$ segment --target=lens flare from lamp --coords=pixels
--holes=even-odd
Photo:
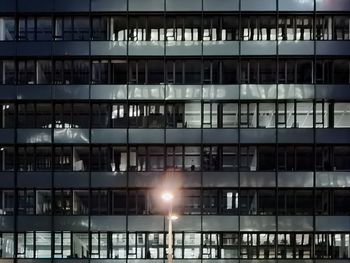
[[[172,200],[173,200],[174,196],[171,192],[164,192],[161,197],[162,197],[163,200],[168,202]]]

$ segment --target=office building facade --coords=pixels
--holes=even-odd
[[[346,0],[0,0],[0,13],[0,256],[0,263],[25,262],[166,262],[168,204],[161,201],[161,192],[166,189],[174,192],[173,210],[179,217],[174,223],[173,248],[174,262],[349,262],[350,255],[350,1]]]

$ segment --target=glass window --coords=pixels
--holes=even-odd
[[[41,128],[51,128],[52,126],[52,105],[47,103],[40,103],[36,104],[36,127]]]
[[[334,165],[331,146],[325,145],[321,145],[323,146],[317,146],[316,149],[316,169],[319,171],[333,171],[334,169]]]
[[[36,214],[40,215],[41,214],[49,215],[51,212],[51,204],[52,200],[51,195],[51,191],[49,190],[36,190],[36,194],[35,198],[36,202]]]
[[[331,16],[322,16],[318,15],[317,17],[316,15],[316,26],[315,30],[316,30],[315,34],[317,34],[315,36],[317,40],[332,40],[333,38],[333,32],[332,27],[333,29],[332,23],[333,25],[333,20]]]
[[[148,157],[148,162],[147,166],[149,171],[163,171],[164,169],[164,147],[158,146],[149,146],[148,149],[149,156]]]
[[[38,17],[36,23],[37,21],[36,30],[36,36],[37,40],[42,41],[47,41],[52,39],[52,21],[51,17]]]
[[[16,84],[16,70],[15,61],[7,60],[0,60],[0,84],[4,84],[11,85]]]
[[[105,16],[100,16],[102,17],[93,17],[92,20],[92,39],[93,41],[100,40],[105,40],[103,41],[112,40],[107,37],[109,37],[108,33],[110,29],[109,27],[110,25],[110,18]]]
[[[24,233],[18,233],[17,236],[17,257],[20,258],[34,258],[34,240],[35,242],[34,232],[26,232]]]
[[[54,258],[70,258],[72,257],[71,250],[71,233],[67,232],[55,232],[54,235]],[[77,242],[77,240],[76,240],[73,242]]]
[[[0,17],[0,41],[11,41],[15,40],[16,36],[16,34],[15,19],[12,17]]]
[[[146,242],[145,233],[129,233],[128,238],[129,249],[128,252],[128,258],[146,258]]]
[[[74,103],[72,106],[73,111],[72,118],[72,122],[74,126],[74,128],[89,128],[90,118],[90,105],[87,103]]]
[[[243,171],[256,171],[257,169],[257,147],[255,146],[241,146],[240,151],[240,170]]]
[[[15,203],[15,195],[14,191],[10,190],[1,190],[0,193],[0,214],[3,215],[13,215],[14,211]]]
[[[223,190],[219,193],[221,194],[220,209],[220,213],[223,214],[237,214],[238,212],[239,207],[238,205],[239,201],[239,197],[238,190]]]
[[[243,16],[242,19],[241,39],[244,40],[276,40],[276,20],[274,16]]]
[[[295,128],[312,128],[313,126],[313,103],[311,102],[297,102],[296,105],[296,123]]]
[[[54,83],[52,84],[59,85],[64,84],[69,84],[71,80],[70,78],[66,80],[64,78],[64,72],[63,61],[53,61],[54,69],[53,74],[54,72]],[[67,80],[67,83],[66,82]]]
[[[100,258],[105,259],[103,258],[108,258],[108,238],[107,233],[91,233],[90,240],[91,238],[91,253],[90,257],[93,258]]]
[[[310,60],[298,60],[296,61],[297,75],[296,81],[295,83],[307,84],[311,84],[313,79],[313,62]]]
[[[72,192],[69,190],[55,190],[54,203],[54,214],[57,215],[71,215],[72,213]]]
[[[218,190],[210,190],[204,189],[202,193],[202,210],[203,214],[219,214],[219,195]]]
[[[201,234],[199,233],[184,233],[184,249],[183,254],[184,252],[184,257],[182,258],[189,259],[197,259],[200,257],[201,241]]]
[[[331,74],[333,75],[332,84],[349,84],[350,82],[350,64],[349,60],[335,60],[333,62],[333,66]]]
[[[281,128],[294,128],[295,126],[295,104],[291,102],[287,102],[289,103],[278,103],[278,127]]]
[[[258,110],[259,114],[258,118],[259,128],[275,128],[275,104],[273,103],[259,103],[258,105],[259,109]]]
[[[311,146],[299,146],[295,147],[295,153],[296,159],[295,157],[296,163],[296,170],[301,171],[312,171],[314,168],[313,147]]]
[[[87,233],[72,233],[72,249],[73,257],[76,258],[88,258],[90,253],[89,252],[89,234]]]
[[[279,19],[278,26],[278,39],[281,40],[312,40],[313,38],[313,17],[311,16],[289,16],[281,15]]]
[[[14,127],[15,117],[15,105],[11,103],[0,103],[0,128],[12,128]]]
[[[147,84],[146,81],[146,75],[147,65],[146,67],[147,61],[143,60],[139,60],[137,61],[130,61],[129,64],[129,74],[128,76],[129,80],[129,84],[137,84],[142,85]]]
[[[20,17],[18,20],[18,40],[31,41],[35,40],[35,18],[33,17]]]
[[[129,125],[130,127],[141,128],[160,128],[164,126],[164,104],[155,103],[153,104],[130,104],[129,107]]]
[[[283,215],[312,215],[313,213],[314,201],[313,194],[311,190],[284,190],[280,191],[279,190],[278,201],[279,213]]]
[[[183,147],[181,146],[170,146],[166,147],[166,170],[169,171],[182,171],[183,169]]]
[[[19,190],[18,193],[18,213],[24,215],[29,214],[27,215],[31,215],[35,214],[35,195],[34,190]]]
[[[126,212],[126,195],[127,197],[126,191],[120,190],[113,190],[112,193],[112,214],[115,215],[124,215]]]
[[[161,60],[149,60],[147,64],[147,78],[146,83],[149,84],[164,84],[164,62]]]
[[[55,170],[60,171],[71,171],[72,169],[72,148],[68,146],[60,147],[59,145],[57,148],[57,145],[54,149]]]
[[[350,146],[335,146],[333,147],[334,155],[334,165],[333,170],[350,170]]]
[[[118,259],[119,258],[121,259],[126,258],[127,253],[126,251],[127,237],[126,233],[112,233],[112,258]]]
[[[350,210],[349,206],[343,204],[348,204],[350,201],[350,192],[346,190],[334,190],[334,215],[350,215]]]
[[[201,104],[199,103],[186,103],[184,106],[184,127],[187,128],[200,128],[201,126]],[[176,111],[175,115],[176,113],[175,117],[178,117],[180,113],[181,112],[177,113]],[[176,120],[177,125],[178,125],[180,120]],[[183,127],[178,127],[181,128]]]
[[[307,259],[312,257],[311,250],[312,252],[312,239],[311,241],[312,236],[311,234],[303,233],[297,233],[299,234],[291,233],[280,233],[282,234],[278,234],[278,258],[287,259]]]
[[[73,84],[73,61],[67,61],[67,60],[62,62],[63,68],[62,66],[63,72],[63,82],[59,84],[64,84],[68,85]],[[74,76],[76,72],[78,74],[74,77],[76,80],[78,76],[79,78],[79,64],[76,64],[77,67],[76,67],[74,71]],[[74,83],[77,84],[82,84],[80,83]]]
[[[203,35],[202,37],[204,41],[212,41],[221,40],[221,32],[225,32],[220,28],[221,20],[223,18],[216,16],[204,16],[203,19]]]
[[[109,65],[108,60],[93,60],[92,63],[92,84],[108,84],[109,82],[109,73],[108,75]]]
[[[51,258],[51,233],[49,232],[41,232],[37,231],[36,233],[35,231],[35,258]]]
[[[164,258],[164,244],[165,246],[164,238],[164,234],[160,233],[147,233],[147,246],[148,250],[146,253],[146,259],[155,258]]]
[[[145,16],[131,16],[129,19],[129,26],[128,24],[129,30],[129,40],[132,41],[146,41],[146,25],[147,25]]]
[[[103,103],[99,104],[93,104],[92,107],[92,114],[91,112],[92,118],[92,127],[95,128],[107,128],[111,127],[111,115],[112,117],[111,109],[111,105],[110,105],[106,103]],[[119,114],[115,115],[118,116]]]
[[[251,82],[250,83],[268,84],[272,84],[276,83],[276,61],[271,59],[266,59],[258,61],[258,73],[259,75],[258,82],[254,82],[255,78],[254,73],[255,75],[255,70],[253,65],[251,65],[252,74],[254,74],[250,76],[253,77]]]
[[[116,41],[126,41],[127,39],[128,32],[127,30],[128,26],[127,17],[125,16],[115,17],[117,16],[113,16],[109,19],[111,19],[111,29],[109,35],[109,39],[107,40]]]
[[[73,214],[76,214],[80,215],[84,214],[88,214],[89,208],[89,191],[87,190],[73,190]]]
[[[138,146],[140,147],[131,147],[129,150],[129,167],[130,171],[146,171],[146,147],[142,146]]]
[[[0,171],[14,171],[15,167],[14,159],[15,157],[15,151],[14,147],[6,146],[0,146]]]
[[[221,84],[221,70],[220,66],[221,62],[216,60],[205,60],[203,63],[203,84]]]
[[[258,159],[258,165],[257,169],[260,171],[274,171],[276,168],[276,157],[275,146],[259,146],[258,149],[257,157]]]
[[[37,77],[37,84],[51,84],[52,82],[52,65],[51,61],[47,60],[38,60],[37,63],[37,73],[36,71]]]
[[[350,104],[348,103],[334,103],[334,128],[349,128],[350,126]]]
[[[204,103],[203,106],[203,128],[217,128],[218,126],[218,104],[216,103]]]
[[[35,154],[34,147],[20,147],[18,148],[17,157],[18,155],[17,169],[20,171],[34,171],[35,163]]]
[[[223,146],[222,149],[222,169],[225,171],[236,171],[238,168],[238,147],[234,146]]]
[[[203,242],[202,251],[202,258],[211,258],[215,259],[216,258],[220,258],[219,253],[219,249],[221,241],[220,238],[219,234],[213,233],[204,233],[202,237],[202,244]]]
[[[292,17],[283,16],[281,15],[278,22],[278,40],[295,40],[295,35],[294,18]]]
[[[14,234],[12,233],[0,233],[0,242],[1,258],[13,258],[15,253],[14,252]]]
[[[222,128],[234,128],[238,127],[238,104],[236,103],[223,103],[222,106]]]
[[[200,158],[201,152],[200,147],[192,146],[185,146],[184,149],[185,149],[184,156],[184,163],[185,167],[184,167],[186,171],[199,171],[201,166],[201,156]]]
[[[85,146],[82,146],[78,147],[73,147],[72,162],[73,160],[73,171],[89,171],[89,167],[90,157],[89,147]]]
[[[298,215],[311,215],[313,214],[314,200],[312,191],[308,190],[296,190],[295,193],[295,214]]]
[[[92,170],[95,171],[126,171],[127,167],[127,154],[126,147],[120,146],[111,147],[103,146],[101,147],[93,147],[92,150]]]
[[[160,16],[151,16],[146,19],[148,19],[147,24],[148,24],[147,37],[147,41],[164,41],[165,37],[164,21],[164,17]]]
[[[73,28],[73,40],[89,40],[90,38],[90,31],[89,18],[87,17],[73,17],[74,21]],[[69,22],[68,25],[69,27]]]
[[[316,128],[326,128],[330,127],[330,120],[331,116],[330,111],[330,103],[326,102],[316,102],[315,117],[316,124]]]
[[[18,61],[18,84],[35,84],[36,82],[36,76],[35,61],[33,60],[28,60],[24,61]]]
[[[237,84],[239,79],[238,75],[239,71],[238,61],[234,60],[223,60],[222,63],[222,84]]]
[[[184,62],[185,84],[201,84],[201,61],[191,60],[189,60]]]
[[[204,146],[203,149],[202,156],[203,170],[207,171],[214,170],[219,170],[220,168],[220,162],[219,164],[220,157],[218,151],[218,146]]]
[[[108,215],[109,213],[110,201],[110,197],[109,192],[106,190],[92,190],[91,193],[91,214],[96,215]]]
[[[257,191],[251,190],[241,190],[239,197],[239,201],[240,213],[242,215],[256,215],[257,213],[258,199],[258,195]]]
[[[239,238],[238,234],[234,233],[223,233],[222,236],[222,242],[221,253],[221,258],[238,258],[239,250]]]
[[[148,202],[148,192],[145,190],[131,190],[130,192],[129,190],[128,201],[128,210],[130,214],[145,215],[149,213],[149,210],[147,210]]]
[[[18,127],[23,128],[35,127],[35,112],[34,107],[36,106],[32,103],[27,103],[29,104],[18,104]]]
[[[126,60],[112,60],[111,63],[111,84],[127,84],[127,76],[128,76],[127,64]]]
[[[349,247],[350,249],[349,240],[349,234],[341,233],[342,234],[336,233],[327,234],[325,233],[315,234],[315,257],[319,259],[344,259],[349,258]]]
[[[90,66],[89,61],[83,60],[74,60],[73,63],[73,75],[72,84],[89,84],[90,80]]]
[[[256,128],[257,126],[257,122],[258,118],[257,113],[257,103],[241,103],[240,106],[240,127],[243,128]]]
[[[174,208],[175,212],[177,210],[181,210],[181,214],[190,215],[200,214],[201,212],[201,194],[199,190],[193,190],[185,189],[181,191],[181,199],[182,200],[177,203],[178,208],[176,207]]]
[[[167,128],[184,128],[186,123],[184,118],[185,106],[184,104],[167,104],[166,107],[166,122]],[[198,108],[198,105],[197,107],[194,108]]]
[[[350,34],[349,35],[350,17],[348,16],[335,16],[333,17],[334,29],[333,36],[333,40],[349,40]]]
[[[260,255],[259,250],[259,234],[253,233],[248,233],[244,234],[241,234],[241,253],[240,257],[243,258],[259,258]]]

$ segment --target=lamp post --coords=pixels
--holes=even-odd
[[[170,192],[164,192],[162,195],[162,199],[169,204],[168,215],[168,257],[168,263],[172,263],[173,261],[173,240],[172,221],[177,219],[178,217],[172,213],[174,195]]]

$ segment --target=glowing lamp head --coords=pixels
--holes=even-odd
[[[163,200],[167,202],[171,201],[172,199],[173,201],[174,195],[170,192],[164,192],[161,197],[162,197]]]
[[[170,215],[169,219],[173,221],[177,220],[178,218],[178,216],[174,214]]]

